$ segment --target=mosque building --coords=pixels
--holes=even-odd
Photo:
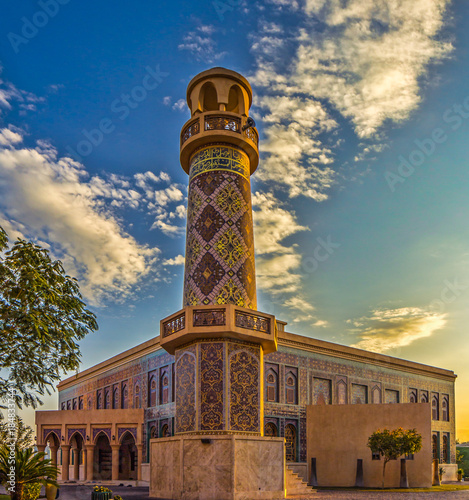
[[[52,460],[61,466],[61,480],[149,482],[151,495],[166,498],[284,498],[286,488],[293,491],[298,477],[311,485],[374,486],[383,466],[366,446],[368,436],[378,428],[416,428],[423,436],[422,452],[406,458],[409,485],[429,486],[433,480],[431,462],[444,464],[447,480],[456,475],[455,422],[455,374],[451,371],[290,333],[286,324],[267,312],[257,311],[253,228],[250,180],[259,163],[258,134],[249,112],[252,101],[252,88],[241,74],[222,68],[209,69],[192,78],[187,90],[187,103],[192,115],[180,133],[180,162],[189,179],[183,308],[160,322],[160,335],[59,383],[59,411],[36,411],[38,450],[49,446]],[[389,485],[400,484],[399,463],[389,465]]]

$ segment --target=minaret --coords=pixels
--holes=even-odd
[[[189,193],[184,290],[184,306],[216,304],[232,304],[256,310],[256,296],[253,228],[251,199],[250,176],[257,167],[259,159],[257,132],[248,116],[252,98],[251,87],[245,78],[235,72],[216,67],[198,75],[188,84],[187,101],[192,117],[184,126],[181,133],[181,165],[189,177]]]
[[[182,167],[189,176],[189,185],[183,309],[160,321],[160,345],[175,357],[175,437],[152,440],[152,481],[149,493],[155,496],[169,495],[173,498],[185,498],[194,486],[194,469],[206,475],[206,485],[198,477],[196,498],[234,498],[233,494],[240,488],[251,498],[283,498],[284,472],[284,438],[263,438],[263,355],[277,350],[277,325],[274,316],[257,311],[250,176],[256,169],[259,161],[258,134],[248,112],[252,102],[252,90],[247,80],[238,73],[222,68],[213,68],[194,77],[188,85],[187,102],[192,116],[181,130],[180,159]],[[245,466],[259,478],[260,483],[241,487]],[[153,471],[160,477],[164,470],[170,471],[171,467],[179,471],[170,474],[175,479],[160,485]],[[257,465],[237,457],[234,449],[256,454]],[[224,469],[217,477],[209,474],[213,463]],[[160,455],[171,458],[171,466]],[[269,465],[269,472],[261,472]]]

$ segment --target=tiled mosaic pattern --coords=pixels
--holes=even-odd
[[[194,345],[180,351],[176,352],[176,432],[178,433],[195,431],[196,427],[196,387],[195,383],[196,379],[196,346]]]
[[[324,379],[320,378],[313,378],[313,404],[322,405],[331,404],[332,400],[331,399],[331,380]]]
[[[230,430],[249,432],[260,432],[260,347],[249,347],[237,344],[229,343],[229,362],[230,384],[229,394],[230,408]]]
[[[209,342],[199,344],[200,390],[200,429],[215,431],[224,429],[224,406],[223,402],[224,386],[224,343],[220,342]]]
[[[209,146],[196,154],[192,160],[190,174],[184,287],[184,305],[230,304],[256,309],[256,300],[253,229],[249,173],[249,159],[242,151],[226,146]]]
[[[367,386],[356,384],[352,384],[352,404],[365,404],[368,402],[367,399]]]

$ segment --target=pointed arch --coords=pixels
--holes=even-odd
[[[199,108],[202,112],[211,111],[218,111],[218,97],[215,85],[211,81],[207,81],[202,87],[199,94]]]

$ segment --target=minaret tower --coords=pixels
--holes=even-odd
[[[277,350],[277,326],[274,316],[257,311],[252,210],[250,180],[259,163],[258,135],[249,111],[252,101],[252,90],[247,80],[241,74],[222,68],[212,68],[194,77],[188,85],[187,101],[192,116],[182,128],[180,142],[180,159],[182,167],[189,176],[189,184],[183,309],[160,322],[160,345],[175,357],[175,436],[163,445],[162,439],[156,440],[154,449],[168,454],[168,446],[183,446],[172,454],[174,468],[182,467],[189,458],[180,456],[198,457],[194,464],[203,475],[203,460],[209,455],[213,464],[224,464],[223,478],[206,476],[207,484],[203,487],[198,479],[198,498],[213,498],[203,488],[214,488],[215,499],[232,498],[236,488],[236,474],[243,474],[243,460],[235,462],[234,450],[255,446],[255,453],[280,467],[277,475],[270,468],[267,475],[277,479],[261,479],[262,487],[255,483],[247,487],[258,498],[283,498],[283,438],[263,438],[263,354]],[[185,486],[169,484],[151,490],[152,495],[163,496],[171,491],[171,498],[185,498]],[[256,476],[260,478],[262,465],[259,457]],[[223,450],[219,447],[223,441],[230,450]],[[157,456],[158,468],[163,466]]]

